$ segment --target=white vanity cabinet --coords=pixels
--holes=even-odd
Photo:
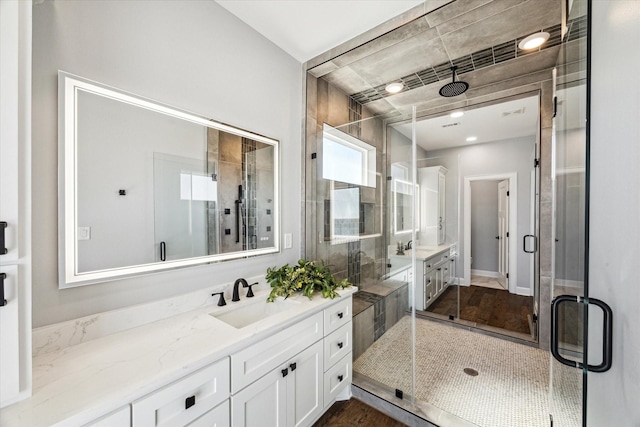
[[[342,298],[326,309],[309,317],[290,327],[243,350],[231,355],[231,422],[233,426],[310,426],[351,382],[352,332],[351,328],[352,298]]]
[[[426,259],[421,263],[418,264],[423,273],[424,305],[424,311],[444,292],[451,282],[451,274],[454,267],[454,258],[448,249],[446,252],[440,253]]]

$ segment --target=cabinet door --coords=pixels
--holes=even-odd
[[[261,427],[265,426],[278,427],[287,425],[287,415],[286,408],[288,368],[283,367],[272,371],[231,397],[231,422],[234,427]]]
[[[304,426],[309,425],[323,412],[323,341],[319,341],[296,356],[289,363],[290,370],[287,400],[288,416],[288,426]]]
[[[438,237],[437,242],[439,245],[445,243],[446,237],[446,220],[445,213],[446,215],[445,204],[445,176],[443,173],[439,173],[438,176],[438,230],[437,235]]]
[[[2,381],[0,381],[0,396],[2,396],[2,405],[13,403],[19,394],[20,390],[20,382],[19,369],[20,363],[19,356],[20,340],[18,324],[19,326],[19,320],[20,308],[18,286],[18,268],[14,265],[9,266],[0,266],[1,281],[4,292],[4,300],[7,300],[6,305],[0,307],[0,366],[2,369]]]

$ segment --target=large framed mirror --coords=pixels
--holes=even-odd
[[[60,71],[59,76],[59,227],[60,289],[170,269],[279,252],[279,153],[277,140],[220,123]]]

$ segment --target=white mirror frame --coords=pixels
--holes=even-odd
[[[161,271],[227,260],[250,257],[279,252],[280,245],[279,148],[279,141],[246,131],[186,112],[82,78],[59,70],[58,81],[58,135],[59,143],[58,216],[59,230],[58,234],[59,258],[59,288],[69,288],[89,284],[109,281]],[[77,122],[77,97],[78,91],[90,92],[173,117],[268,144],[274,147],[274,211],[273,226],[274,246],[267,248],[233,252],[167,261],[84,272],[78,272],[77,218],[78,214],[77,185],[77,143],[76,137]]]

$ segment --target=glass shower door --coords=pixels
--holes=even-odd
[[[567,426],[584,426],[584,404],[586,377],[588,371],[585,367],[587,358],[585,341],[588,310],[588,283],[586,275],[588,238],[586,213],[588,209],[588,123],[587,46],[586,37],[572,39],[579,32],[587,32],[587,0],[575,0],[568,14],[567,27],[556,68],[555,85],[555,96],[552,178],[554,197],[554,264],[552,282],[552,309],[550,375],[550,416],[552,425]]]

